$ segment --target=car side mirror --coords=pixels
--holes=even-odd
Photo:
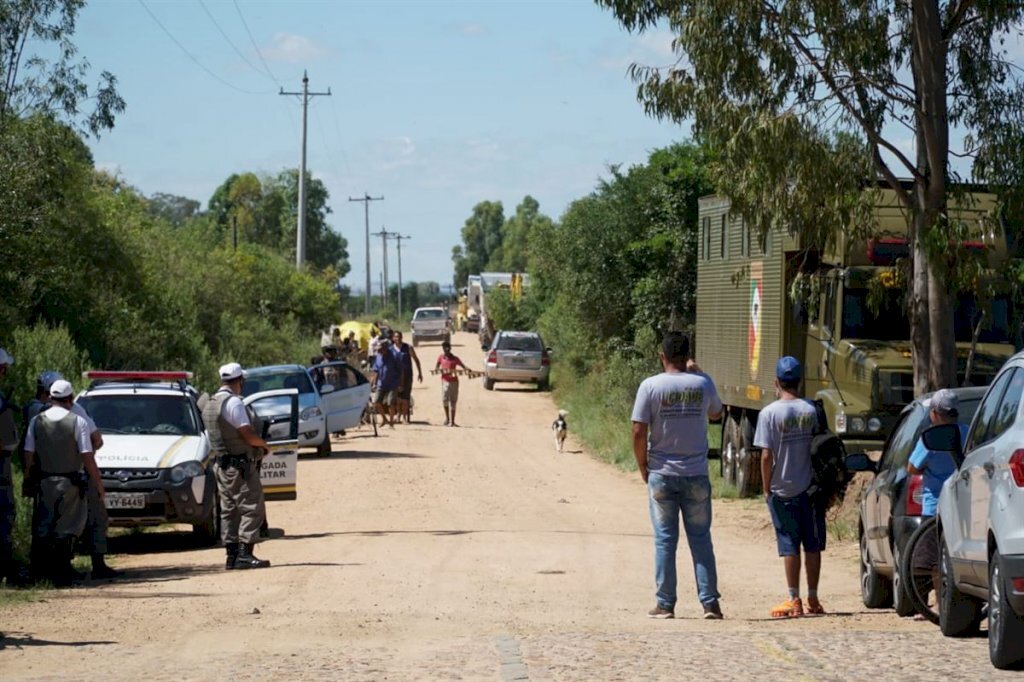
[[[961,433],[958,424],[940,424],[928,428],[921,433],[922,444],[930,451],[947,452],[952,454],[958,468],[963,461],[964,457],[961,441]]]
[[[846,470],[853,472],[866,472],[877,473],[877,463],[872,460],[867,454],[862,452],[850,454],[845,458],[844,463]]]
[[[325,394],[330,393],[335,391],[334,385],[328,383],[320,387],[320,393]]]

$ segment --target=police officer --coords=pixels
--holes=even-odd
[[[87,514],[86,491],[91,478],[101,502],[106,496],[95,458],[87,420],[72,412],[73,388],[67,380],[57,380],[50,388],[51,406],[33,419],[28,426],[25,445],[25,459],[28,470],[32,469],[38,457],[38,490],[27,490],[37,495],[38,524],[35,530],[40,544],[39,558],[47,563],[42,570],[59,586],[68,586],[76,575],[71,565],[75,542],[85,526]]]
[[[13,555],[13,545],[12,534],[15,521],[15,501],[12,474],[12,457],[17,448],[19,439],[14,420],[14,408],[0,391],[0,429],[4,434],[0,439],[0,581],[6,578],[10,583],[18,577]],[[13,357],[0,347],[0,380],[6,375],[7,369],[14,361]]]
[[[253,556],[253,551],[262,521],[262,490],[259,467],[260,458],[267,452],[267,443],[256,435],[249,415],[240,397],[245,374],[239,363],[229,363],[219,368],[222,386],[205,404],[202,414],[216,462],[216,473],[221,510],[222,537],[226,550],[226,570],[270,567],[270,562]]]

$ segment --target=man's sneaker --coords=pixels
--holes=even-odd
[[[647,614],[649,618],[658,619],[670,619],[674,618],[674,611],[671,609],[667,609],[660,606],[657,606],[651,610]]]
[[[723,619],[723,615],[719,603],[716,601],[708,605],[703,605],[703,618],[707,620],[719,620]]]

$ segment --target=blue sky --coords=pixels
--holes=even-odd
[[[331,89],[333,96],[314,98],[309,111],[308,167],[331,192],[332,226],[348,239],[352,270],[345,282],[360,288],[365,279],[363,205],[347,202],[348,196],[383,195],[386,200],[370,205],[370,231],[397,230],[413,238],[403,245],[403,280],[450,282],[450,253],[472,208],[480,200],[501,200],[508,216],[526,193],[535,197],[546,214],[558,218],[571,201],[590,192],[609,163],[641,163],[650,150],[686,137],[688,130],[646,117],[625,72],[631,62],[662,66],[672,62],[667,32],[634,37],[621,30],[611,14],[587,0],[444,2],[437,1],[319,2],[273,2],[194,0],[94,0],[81,12],[75,42],[95,70],[112,70],[128,107],[113,130],[92,144],[96,165],[118,173],[145,193],[168,192],[207,201],[215,188],[234,171],[274,172],[299,162],[301,111],[297,98],[278,96],[278,89],[300,90],[303,70],[308,68],[311,91]],[[381,264],[380,239],[371,242],[372,274],[376,284]],[[145,6],[195,60],[186,55],[147,12]],[[392,244],[389,267],[392,281],[397,277]]]

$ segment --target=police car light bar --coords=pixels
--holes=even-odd
[[[129,381],[133,380],[142,381],[187,381],[192,379],[193,373],[185,371],[124,371],[102,370],[92,370],[83,372],[83,378],[95,381]]]

